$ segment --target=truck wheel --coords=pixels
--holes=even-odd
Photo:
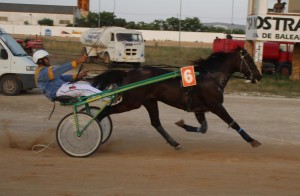
[[[110,64],[111,62],[110,57],[108,53],[105,53],[103,57],[103,62],[106,64]]]
[[[279,73],[281,74],[279,75],[286,76],[288,76],[286,77],[290,76],[291,72],[290,74],[290,69],[288,67],[284,66],[282,68],[281,66]]]
[[[282,76],[286,76],[287,77],[291,75],[291,69],[292,65],[290,64],[285,63],[281,63],[277,65],[277,74]]]
[[[3,94],[9,96],[13,96],[18,95],[21,91],[22,87],[21,83],[16,77],[12,76],[6,76],[1,80],[0,85],[0,89]]]
[[[89,56],[88,59],[88,63],[94,63],[95,61],[95,57],[93,56]]]

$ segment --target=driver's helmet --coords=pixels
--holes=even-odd
[[[43,50],[40,50],[36,51],[33,55],[33,59],[34,63],[37,63],[39,59],[41,59],[47,56],[49,56],[49,53],[47,51]]]

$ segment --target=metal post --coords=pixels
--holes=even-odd
[[[181,47],[181,21],[182,7],[182,0],[180,0],[180,4],[179,19],[179,47]]]
[[[100,28],[100,14],[101,4],[101,0],[99,0],[99,9],[98,22],[98,28]]]
[[[233,31],[233,21],[234,7],[234,0],[232,0],[232,7],[231,20],[231,35]]]
[[[31,13],[29,14],[31,18],[31,22],[30,25],[34,25],[32,23],[32,14]]]

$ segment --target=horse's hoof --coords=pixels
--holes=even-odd
[[[203,135],[204,134],[207,132],[207,127],[205,127],[201,126],[200,131]]]
[[[180,144],[176,145],[178,146],[174,146],[174,149],[177,150],[181,150],[182,148]]]
[[[254,139],[251,143],[250,141],[251,146],[254,147],[260,147],[258,146],[262,145],[259,141],[255,140]]]
[[[182,120],[180,120],[174,123],[178,126],[181,127],[183,127],[184,123],[184,120],[180,119]]]

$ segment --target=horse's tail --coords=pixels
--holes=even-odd
[[[111,84],[115,84],[120,85],[123,79],[127,74],[127,72],[126,71],[118,70],[109,70],[93,78],[91,81],[92,86],[93,86],[101,90],[103,90],[110,86]]]

